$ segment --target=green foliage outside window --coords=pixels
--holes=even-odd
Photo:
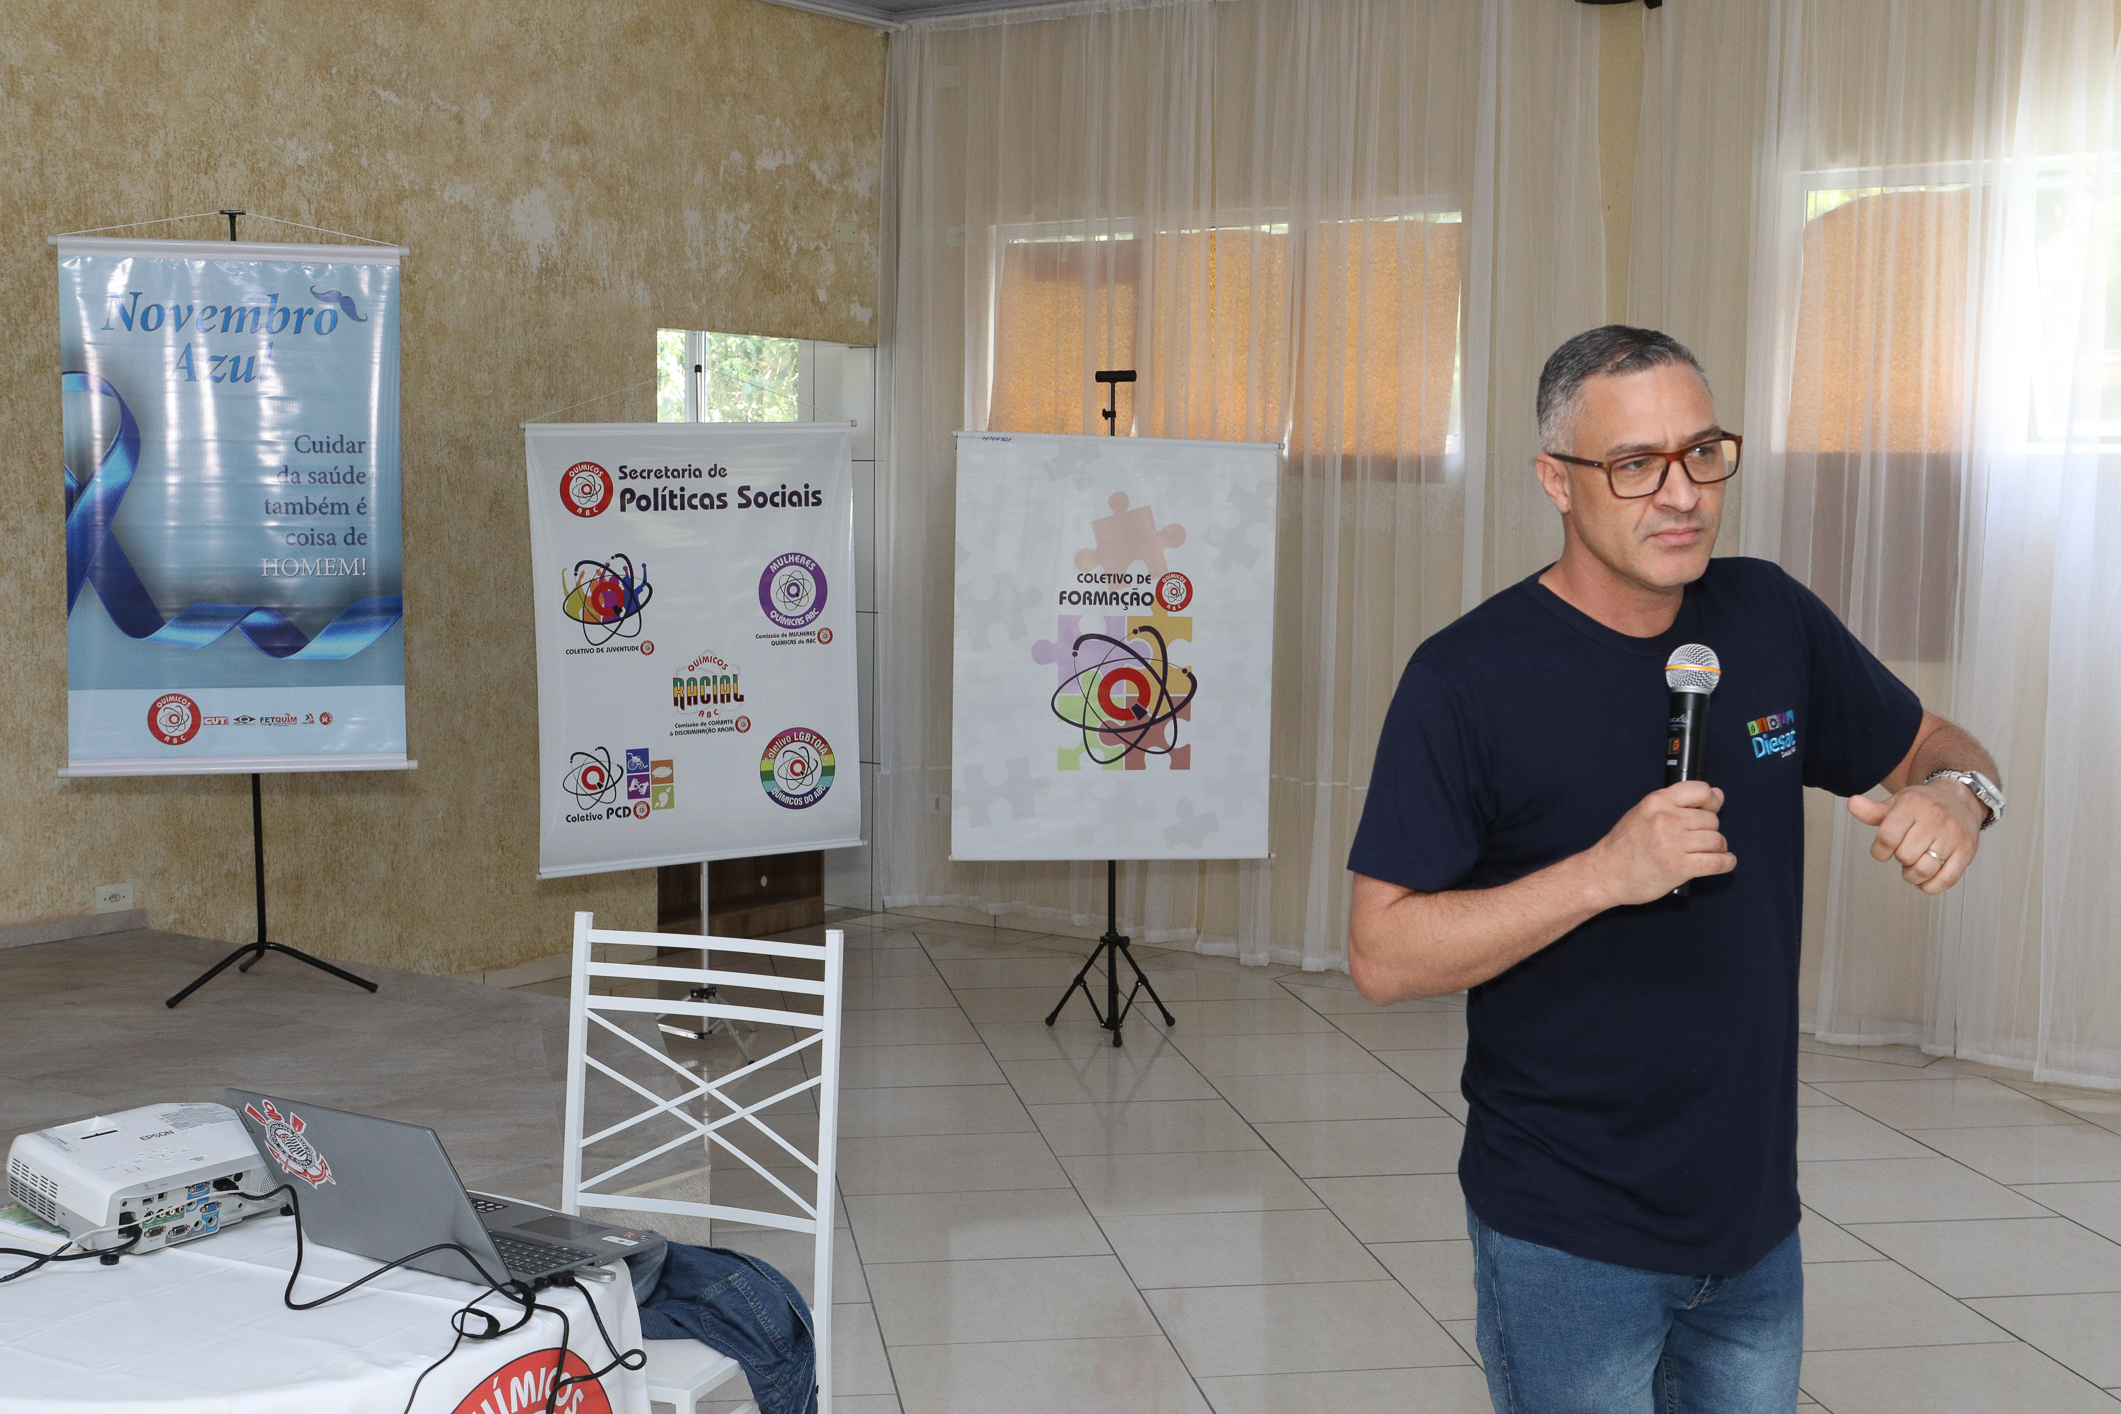
[[[752,335],[703,332],[698,335],[704,387],[701,420],[751,422],[795,421],[797,417],[798,340]],[[660,329],[657,333],[657,420],[685,421],[686,385],[692,371],[686,362],[686,330]]]

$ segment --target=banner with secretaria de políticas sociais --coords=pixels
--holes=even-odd
[[[542,878],[861,844],[862,821],[850,428],[846,423],[528,424],[525,429],[538,677]]]
[[[60,299],[70,775],[105,775],[403,768],[406,764],[399,431],[399,248],[56,237]]]

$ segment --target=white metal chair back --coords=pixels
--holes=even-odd
[[[561,1207],[572,1214],[588,1208],[672,1213],[808,1233],[814,1242],[812,1314],[820,1414],[830,1410],[837,1122],[842,1034],[844,932],[827,929],[824,945],[702,936],[697,941],[704,953],[790,959],[822,964],[822,980],[726,970],[596,960],[596,944],[667,949],[684,935],[596,929],[590,912],[575,914]],[[695,1140],[744,1164],[790,1201],[792,1213],[656,1197],[612,1186],[650,1161]],[[720,1077],[695,1074],[600,1013],[643,1013],[791,1028],[792,1042]],[[819,996],[822,1007],[815,1013],[730,1004],[718,996],[668,998],[592,993],[593,980],[679,984],[686,989],[759,989]],[[677,1095],[661,1096],[589,1053],[593,1026],[676,1073],[683,1083]],[[591,1175],[583,1174],[585,1150],[661,1115],[680,1121],[682,1134]],[[592,1134],[584,1134],[585,1097],[592,1070],[637,1095],[645,1108]],[[814,1157],[776,1131],[762,1112],[815,1091],[818,1128]],[[782,1062],[797,1059],[814,1047],[818,1054],[813,1074],[758,1101],[739,1101],[728,1089]],[[796,1162],[802,1193],[760,1163],[736,1138],[761,1139]],[[728,1110],[702,1120],[689,1111],[696,1100]]]

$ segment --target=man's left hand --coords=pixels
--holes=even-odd
[[[1903,878],[1929,895],[1941,894],[1958,882],[1977,852],[1980,832],[1988,810],[1963,784],[1949,779],[1928,784],[1909,786],[1882,803],[1856,795],[1848,799],[1849,812],[1861,823],[1878,828],[1870,853],[1880,862],[1890,859],[1901,863]]]

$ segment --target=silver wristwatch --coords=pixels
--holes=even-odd
[[[1998,785],[1980,772],[1945,769],[1931,773],[1924,781],[1925,785],[1940,779],[1955,780],[1967,787],[1988,811],[1988,816],[1981,827],[1984,830],[2001,820],[2005,806],[2005,796]]]

